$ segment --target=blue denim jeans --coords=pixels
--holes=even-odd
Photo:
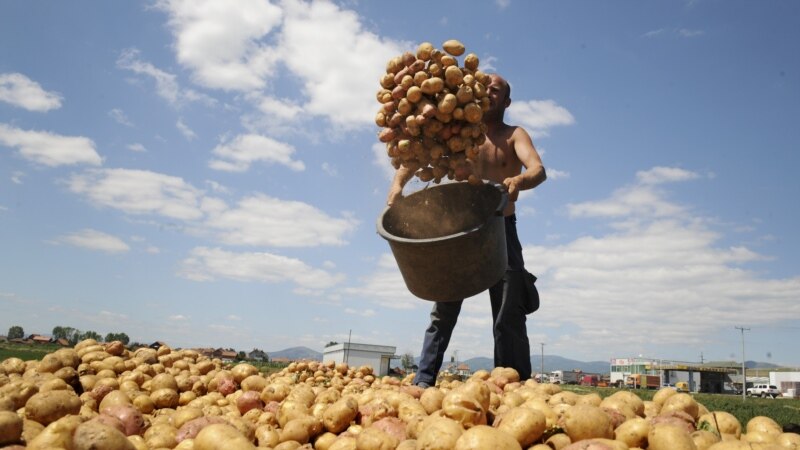
[[[517,370],[523,380],[531,377],[530,350],[526,326],[526,317],[523,306],[525,295],[522,270],[524,266],[521,247],[516,230],[516,217],[512,215],[505,218],[505,230],[508,255],[508,264],[505,276],[489,289],[493,315],[494,361],[495,367],[511,367]],[[464,300],[452,302],[435,302],[430,315],[431,322],[425,333],[418,371],[415,378],[415,383],[426,383],[432,386],[443,363],[443,359]]]

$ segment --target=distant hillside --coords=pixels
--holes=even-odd
[[[267,352],[270,359],[279,358],[286,358],[290,360],[301,360],[299,359],[317,360],[321,361],[323,354],[306,347],[293,347],[278,351],[273,351]]]
[[[554,355],[544,355],[544,371],[548,373],[557,370],[571,370],[578,369],[584,372],[591,373],[608,373],[610,369],[610,362],[601,361],[583,362],[565,358]],[[472,371],[483,369],[490,370],[494,367],[493,359],[484,357],[476,357],[463,362],[469,365]],[[541,371],[542,359],[538,354],[531,357],[532,370],[534,374]]]

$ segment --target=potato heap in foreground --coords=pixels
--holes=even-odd
[[[61,349],[37,361],[24,362],[14,357],[0,363],[0,449],[251,449],[257,448],[342,450],[413,449],[466,449],[601,450],[648,449],[655,450],[800,449],[800,434],[783,433],[778,423],[766,417],[756,417],[743,427],[729,412],[709,412],[689,395],[665,387],[650,401],[644,401],[629,391],[619,391],[604,399],[595,393],[583,395],[560,390],[559,386],[519,380],[516,370],[505,368],[477,372],[465,382],[451,381],[423,390],[410,384],[412,378],[376,377],[368,366],[355,368],[342,364],[311,362],[292,363],[285,370],[265,377],[249,363],[230,367],[190,350],[173,351],[169,348],[126,350],[118,341],[104,345],[88,339],[69,349]]]
[[[478,157],[478,146],[484,142],[486,127],[482,120],[483,114],[489,107],[487,88],[490,82],[489,77],[478,69],[479,59],[473,52],[465,56],[461,68],[457,58],[465,52],[464,45],[455,39],[443,43],[443,51],[426,42],[419,45],[416,54],[406,52],[388,61],[385,74],[381,78],[377,99],[381,106],[375,118],[376,124],[380,127],[379,140],[385,143],[394,168],[403,166],[409,169],[421,180],[439,182],[445,177],[460,181],[481,182],[473,173],[470,163]]]

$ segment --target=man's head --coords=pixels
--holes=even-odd
[[[497,74],[490,74],[489,76],[491,80],[490,84],[486,86],[488,95],[490,100],[490,108],[487,112],[490,117],[502,119],[505,109],[511,104],[511,88],[507,81],[504,78]]]

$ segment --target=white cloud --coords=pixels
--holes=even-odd
[[[495,0],[495,2],[500,9],[505,9],[510,5],[511,1],[512,0]]]
[[[61,95],[55,92],[49,92],[44,90],[40,85],[23,74],[19,73],[2,73],[0,76],[0,101],[6,102],[12,105],[23,108],[30,111],[43,112],[60,108],[62,99]]]
[[[395,174],[396,170],[391,164],[391,160],[387,154],[386,144],[377,142],[372,145],[373,160],[372,161],[373,165],[377,166],[384,175],[387,180],[392,180]]]
[[[215,181],[211,180],[206,180],[205,183],[210,186],[211,190],[214,192],[224,194],[228,194],[231,192],[230,189],[223,185]]]
[[[303,108],[295,103],[294,101],[287,99],[281,99],[265,96],[255,96],[258,110],[271,118],[287,122],[297,121],[303,112]]]
[[[276,121],[248,119],[251,124],[281,129],[280,123],[295,123],[303,117],[322,116],[344,129],[371,124],[376,107],[373,92],[363,87],[375,85],[387,60],[409,47],[410,43],[398,44],[365,30],[358,15],[331,2],[309,2],[298,0],[286,0],[276,6],[268,2],[252,2],[241,0],[222,3],[211,1],[160,0],[157,5],[168,14],[178,61],[192,72],[193,81],[205,87],[246,92],[262,114]],[[264,93],[268,79],[286,76],[300,83],[302,87],[296,96],[302,100],[275,97]]]
[[[704,34],[704,31],[700,30],[678,29],[677,32],[678,35],[685,38],[691,38],[701,36]]]
[[[565,179],[570,177],[570,173],[568,172],[562,171],[555,169],[547,168],[549,169],[546,169],[547,178],[551,180]]]
[[[179,314],[177,315],[172,315],[167,318],[171,321],[185,321],[189,318],[183,315]]]
[[[652,218],[676,218],[687,212],[685,207],[667,200],[662,192],[654,187],[666,183],[687,181],[696,179],[700,177],[697,173],[674,167],[657,166],[650,169],[636,172],[636,176],[638,183],[618,189],[608,198],[600,201],[591,201],[567,205],[567,210],[572,217],[612,217],[616,218],[629,217],[639,218],[643,217]]]
[[[84,229],[79,231],[64,235],[56,239],[57,242],[87,249],[100,251],[108,253],[123,253],[129,251],[130,247],[122,240],[112,235],[92,229]]]
[[[115,108],[110,110],[108,114],[113,120],[122,125],[130,127],[134,127],[134,125],[121,109]]]
[[[382,307],[394,309],[414,309],[423,302],[408,291],[393,255],[389,254],[383,254],[378,261],[375,271],[362,281],[360,286],[349,287],[344,290],[347,295],[359,295]]]
[[[126,147],[131,151],[138,152],[145,152],[148,150],[142,144],[138,143],[132,143],[134,144],[130,144]]]
[[[352,315],[356,315],[364,317],[372,317],[376,315],[376,312],[372,309],[363,309],[345,308],[344,311],[347,314]]]
[[[665,28],[659,28],[661,29],[652,30],[645,33],[642,36],[646,38],[653,38],[663,36],[671,37],[688,38],[693,38],[701,36],[706,33],[702,30],[693,30],[682,28],[673,28],[669,29]]]
[[[259,194],[241,199],[236,207],[212,215],[206,223],[209,228],[220,231],[219,240],[230,245],[248,245],[282,247],[304,247],[322,245],[342,245],[346,243],[344,236],[354,230],[358,224],[357,220],[346,215],[340,218],[333,217],[310,205],[302,202],[281,200],[263,194]]]
[[[78,164],[101,165],[103,160],[96,151],[94,142],[90,138],[82,137],[64,136],[42,131],[27,131],[0,123],[0,144],[10,147],[17,148],[19,153],[24,159],[49,167]]]
[[[158,247],[151,245],[145,249],[146,252],[150,254],[158,254],[160,253],[160,249]]]
[[[321,167],[324,172],[330,176],[334,177],[338,177],[338,172],[337,167],[327,162],[323,162]]]
[[[283,2],[285,17],[281,37],[284,61],[292,72],[304,82],[304,94],[309,98],[304,108],[312,114],[325,116],[335,124],[347,127],[372,124],[376,108],[373,90],[363,88],[367,86],[376,86],[376,81],[382,72],[388,59],[400,53],[408,46],[386,40],[364,29],[356,12],[341,9],[332,2],[308,2],[293,0]],[[320,30],[324,30],[324,37],[320,35]]]
[[[11,181],[16,184],[21,184],[23,183],[22,179],[25,175],[25,173],[21,171],[14,171],[11,177]]]
[[[639,171],[636,173],[636,177],[639,182],[643,184],[652,185],[673,182],[677,182],[691,180],[699,178],[697,173],[674,167],[663,167],[659,166],[645,171]]]
[[[311,289],[324,289],[332,287],[344,280],[344,275],[330,273],[324,270],[314,268],[299,260],[269,253],[235,253],[216,248],[198,247],[193,249],[189,257],[183,260],[179,275],[195,281],[210,281],[220,278],[248,282],[257,282],[273,284],[289,281],[301,287]]]
[[[174,45],[178,61],[192,70],[195,82],[206,87],[245,91],[264,88],[266,76],[272,75],[278,56],[276,51],[260,42],[272,29],[280,24],[282,13],[280,8],[268,2],[256,2],[244,0],[232,0],[221,2],[210,0],[159,0],[156,5],[170,15],[169,23],[176,40]]]
[[[131,71],[139,75],[144,75],[150,77],[156,82],[156,93],[174,107],[179,107],[186,102],[200,101],[206,104],[214,104],[215,100],[208,96],[189,89],[182,89],[176,79],[175,75],[164,71],[158,68],[151,63],[140,59],[140,50],[133,48],[122,51],[117,61],[117,68]]]
[[[549,134],[549,129],[555,126],[571,125],[575,123],[575,119],[567,109],[557,104],[552,100],[532,100],[528,101],[513,101],[508,109],[509,117],[512,122],[517,123],[526,128],[534,134],[546,136]]]
[[[180,178],[144,170],[114,169],[93,169],[80,174],[73,175],[68,181],[69,188],[72,192],[84,195],[95,205],[117,209],[130,214],[156,214],[175,219],[190,220],[202,218],[203,214],[200,208],[202,192]]]
[[[219,158],[209,161],[209,167],[213,169],[234,172],[242,172],[248,170],[253,162],[276,163],[284,165],[295,171],[301,171],[305,169],[304,162],[291,159],[295,151],[293,146],[261,135],[249,134],[236,136],[232,141],[223,143],[214,148],[212,153]]]
[[[182,118],[179,118],[176,124],[176,126],[185,139],[191,141],[197,138],[197,136],[195,132],[183,122]]]

